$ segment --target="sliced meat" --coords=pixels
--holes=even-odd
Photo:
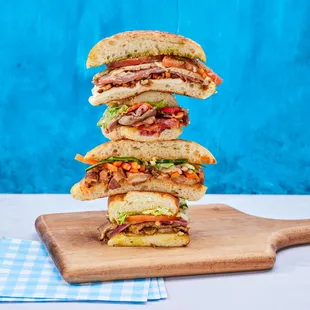
[[[143,114],[139,116],[137,116],[134,114],[124,115],[119,119],[118,123],[125,126],[130,126],[138,122],[141,122],[146,119],[157,114],[157,110],[154,106],[154,108],[150,109]],[[139,107],[137,111],[142,107],[143,106]]]
[[[204,83],[205,81],[199,74],[193,73],[185,69],[177,68],[169,68],[169,72],[172,74],[173,74],[186,81],[197,83]],[[208,85],[208,79],[206,82],[207,82]]]
[[[198,169],[196,168],[197,169],[197,173],[200,179],[201,184],[205,183],[204,182],[204,174],[203,170],[199,167]]]
[[[149,105],[145,104],[140,105],[136,110],[134,110],[130,113],[128,114],[130,114],[137,117],[141,116],[150,109]]]
[[[182,119],[181,118],[182,124],[182,125],[187,126],[189,123],[189,115],[188,111],[189,110],[183,109],[184,115]]]
[[[150,125],[154,124],[156,119],[155,116],[152,116],[140,122],[138,122],[132,125],[135,127],[138,127],[142,125]]]
[[[99,178],[98,172],[97,172],[90,170],[91,171],[87,171],[86,174],[84,181],[86,186],[88,187],[92,186],[98,182]]]
[[[132,233],[138,235],[152,235],[156,233],[176,233],[180,231],[186,233],[189,231],[189,227],[176,224],[173,223],[169,225],[156,225],[155,222],[144,222],[146,223],[133,224],[128,227],[125,231],[126,232]]]
[[[176,183],[181,184],[191,185],[196,184],[200,182],[200,180],[196,178],[197,179],[191,179],[187,178],[183,175],[180,175],[180,176],[173,178],[171,178],[172,181]]]
[[[118,125],[118,121],[122,118],[122,114],[120,114],[109,123],[108,124],[105,130],[108,133],[114,130]]]
[[[167,128],[179,128],[179,121],[176,119],[171,119],[159,118],[161,119],[156,119],[155,124],[159,124],[166,127]]]
[[[101,183],[105,183],[105,184],[109,183],[110,179],[112,178],[112,174],[111,171],[107,170],[108,169],[103,168],[101,172],[99,174],[99,180]]]
[[[102,225],[98,228],[99,233],[100,231],[100,235],[99,239],[102,240],[106,239],[107,235],[108,232],[116,229],[119,226],[116,224],[114,224],[108,221],[106,224]]]
[[[148,77],[150,74],[157,73],[157,74],[162,73],[166,71],[166,69],[158,66],[155,66],[155,67],[148,69],[136,71],[121,72],[120,74],[116,75],[112,75],[112,72],[99,78],[98,80],[94,80],[95,85],[100,86],[102,86],[108,84],[114,84],[118,85],[125,84],[132,81],[136,80],[140,80]]]
[[[126,176],[123,169],[122,168],[118,168],[117,172],[114,175],[114,179],[118,182],[120,182],[126,178]]]
[[[152,227],[154,226],[154,222],[144,222],[146,223],[133,224],[128,227],[128,232],[130,232],[139,235],[137,234],[142,234],[142,230],[145,228]]]
[[[127,182],[132,185],[134,185],[145,182],[146,181],[151,177],[151,175],[147,173],[133,173],[127,172]]]
[[[120,188],[121,186],[120,184],[114,176],[110,181],[108,185],[108,188],[112,190],[115,189]]]
[[[183,126],[187,126],[189,122],[189,118],[188,111],[189,110],[183,109],[181,111],[174,114],[167,113],[163,114],[163,118],[175,118],[179,120]]]

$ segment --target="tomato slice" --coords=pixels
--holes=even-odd
[[[114,62],[107,65],[107,66],[109,69],[113,69],[127,66],[131,66],[138,65],[151,62],[158,61],[162,61],[160,60],[164,57],[161,55],[157,56],[144,56],[137,58],[127,59]]]
[[[165,107],[161,109],[162,112],[167,113],[173,114],[179,112],[183,110],[179,107]]]
[[[177,220],[177,217],[173,216],[162,216],[144,215],[133,215],[131,216],[127,216],[125,222],[128,223],[138,223],[147,222],[166,221],[172,221]]]
[[[212,80],[215,84],[220,85],[222,82],[223,81],[221,77],[212,71],[210,72],[207,73],[207,74]]]

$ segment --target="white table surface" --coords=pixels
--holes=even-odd
[[[0,309],[11,309],[44,310],[57,308],[58,310],[71,309],[138,309],[142,308],[167,310],[179,309],[230,309],[246,310],[267,309],[283,309],[310,310],[310,245],[304,245],[280,251],[277,255],[277,262],[273,269],[269,271],[228,274],[208,275],[169,278],[165,279],[169,299],[156,302],[152,302],[142,305],[137,304],[101,303],[36,303],[0,304]],[[73,200],[69,195],[6,195],[0,195],[0,236],[39,240],[34,228],[34,221],[40,214],[106,209],[106,199],[88,202],[81,202]],[[197,204],[208,203],[225,203],[235,208],[250,214],[265,217],[281,219],[297,219],[310,218],[310,196],[279,196],[227,195],[207,195]]]

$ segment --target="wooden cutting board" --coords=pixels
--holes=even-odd
[[[49,250],[50,254],[65,280],[69,283],[73,283],[162,276],[174,276],[229,272],[271,269],[275,262],[277,249],[292,245],[310,243],[310,220],[277,220],[261,218],[245,214],[221,203],[190,207],[190,212],[192,223],[190,244],[186,247],[180,248],[131,248],[109,247],[98,240],[97,228],[105,221],[105,212],[101,211],[42,215],[38,217],[35,224],[37,232]]]

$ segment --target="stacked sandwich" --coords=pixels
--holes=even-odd
[[[193,201],[198,200],[204,195],[207,189],[204,185],[204,174],[201,168],[203,164],[213,164],[217,161],[207,149],[196,143],[178,139],[184,126],[189,124],[188,111],[179,106],[172,93],[205,99],[216,92],[216,86],[221,83],[221,78],[201,62],[207,60],[201,46],[194,41],[178,35],[154,31],[135,31],[121,33],[105,39],[94,46],[88,56],[87,67],[108,66],[105,70],[95,75],[93,79],[94,86],[89,102],[95,106],[106,104],[107,108],[98,123],[104,135],[112,141],[99,145],[84,156],[77,154],[76,159],[88,165],[85,177],[71,188],[72,197],[81,200],[87,200],[108,197],[108,215],[99,229],[100,239],[112,246],[186,246],[189,242],[190,220],[187,213],[187,200]]]

